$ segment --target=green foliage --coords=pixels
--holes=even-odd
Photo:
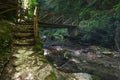
[[[33,50],[41,54],[42,56],[43,54],[42,46],[43,44],[41,40],[37,40],[37,43],[36,44],[33,48]]]
[[[11,32],[12,26],[11,27],[10,22],[6,21],[1,21],[0,24],[0,57],[1,55],[0,62],[0,73],[2,68],[3,68],[3,64],[5,63],[8,58],[10,54],[10,47],[12,39],[12,30]]]
[[[29,6],[28,15],[29,17],[33,17],[34,13],[35,6],[37,6],[37,4],[36,0],[29,0]]]
[[[120,3],[116,4],[113,8],[113,12],[114,10],[115,12],[116,17],[120,19]]]
[[[115,5],[114,8],[115,11],[120,11],[120,3],[119,3]]]
[[[30,8],[32,8],[36,6],[37,4],[36,0],[30,0],[29,4]]]
[[[71,17],[75,18],[76,15],[79,19],[80,20],[79,23],[80,28],[79,29],[79,35],[77,37],[77,41],[84,43],[89,43],[96,44],[104,46],[113,46],[115,45],[114,41],[115,33],[115,29],[119,27],[120,27],[120,1],[118,0],[48,0],[41,0],[40,4],[42,5],[40,7],[42,11],[47,10],[53,11],[54,14],[61,15],[61,14],[65,15],[66,18]],[[56,31],[57,32],[53,31],[47,30],[51,32],[45,32],[45,33],[48,37],[52,37],[49,35],[53,35],[56,38],[60,38],[59,33],[60,30]],[[67,15],[68,14],[70,15]]]
[[[91,9],[89,8],[85,8],[81,9],[81,10],[79,14],[80,17],[81,15],[81,19],[89,19],[90,17],[90,13]]]
[[[67,35],[67,29],[41,29],[41,34],[40,32],[41,36],[43,35],[47,36],[47,38],[54,40],[64,41],[64,36]]]
[[[1,21],[0,24],[0,53],[4,53],[7,48],[9,47],[12,40],[12,27],[9,22],[5,21]]]
[[[79,15],[79,17],[86,17],[87,14],[87,16],[91,15],[89,13],[92,11],[90,10],[95,10],[93,11],[97,10],[102,11],[107,10],[111,10],[114,6],[120,2],[119,0],[40,0],[39,3],[39,8],[40,6],[41,10],[45,11],[43,10],[51,10],[56,14],[69,14],[71,16]]]
[[[78,37],[79,37],[80,41],[94,44],[99,44],[103,46],[111,46],[115,44],[114,41],[115,33],[115,29],[120,26],[117,25],[120,24],[120,23],[116,24],[117,20],[114,16],[109,16],[109,14],[99,14],[94,16],[90,19],[88,20],[86,20],[81,22],[80,25],[81,26],[80,29]]]

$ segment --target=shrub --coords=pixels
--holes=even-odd
[[[43,36],[47,36],[48,39],[56,41],[59,40],[60,41],[64,41],[64,39],[65,41],[64,36],[67,35],[67,29],[58,29],[60,28],[56,29],[48,28],[49,29],[44,28],[46,29],[43,28],[41,31],[40,35]]]
[[[83,21],[80,23],[79,33],[78,37],[77,35],[79,41],[82,42],[94,44],[96,44],[107,47],[113,46],[115,43],[114,44],[115,30],[118,26],[119,28],[118,24],[120,24],[120,23],[116,24],[117,20],[118,21],[115,16],[110,16],[107,14],[98,14],[100,15],[96,15],[91,18],[91,19]]]
[[[41,54],[42,55],[43,55],[43,51],[42,46],[43,45],[42,41],[38,39],[36,44],[33,48],[33,50]]]
[[[10,46],[12,39],[12,27],[10,23],[10,22],[5,21],[1,21],[0,24],[0,53],[6,52],[4,51]]]

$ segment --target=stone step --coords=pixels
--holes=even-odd
[[[28,32],[33,32],[34,30],[34,29],[33,25],[28,25],[22,24],[18,24],[19,25],[15,25],[13,28],[13,32],[25,32],[23,33]]]
[[[32,24],[18,24],[14,26],[13,29],[13,34],[14,32],[13,37],[14,41],[13,39],[13,45],[21,46],[25,46],[34,45],[35,42],[34,37],[34,28]]]
[[[30,46],[36,44],[34,42],[32,43],[13,43],[13,45],[20,46]]]
[[[23,33],[34,33],[34,30],[32,29],[26,29],[20,30],[22,29],[17,29],[15,30],[14,28],[13,32],[16,33],[16,32]]]
[[[13,27],[13,31],[17,31],[15,30],[19,31],[20,29],[20,31],[24,30],[22,31],[29,30],[33,30],[35,28],[32,26],[15,26],[17,27]]]
[[[14,38],[25,38],[34,37],[34,33],[21,33],[17,32],[19,33],[14,33]]]
[[[33,27],[33,25],[29,24],[18,24],[14,27]]]
[[[22,39],[17,39],[13,40],[15,44],[16,43],[34,43],[34,41],[35,43],[34,38],[28,39],[22,38],[24,39],[20,38]]]

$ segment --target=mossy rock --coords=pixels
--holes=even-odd
[[[71,52],[66,50],[65,52],[64,50],[64,57],[68,59],[71,58],[71,53],[70,55]]]

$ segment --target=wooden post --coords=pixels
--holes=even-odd
[[[76,37],[78,33],[77,32],[77,27],[73,26],[68,28],[68,33],[71,38],[72,38]]]
[[[35,7],[34,14],[34,23],[33,21],[34,27],[34,35],[35,43],[36,45],[37,39],[37,7]]]

